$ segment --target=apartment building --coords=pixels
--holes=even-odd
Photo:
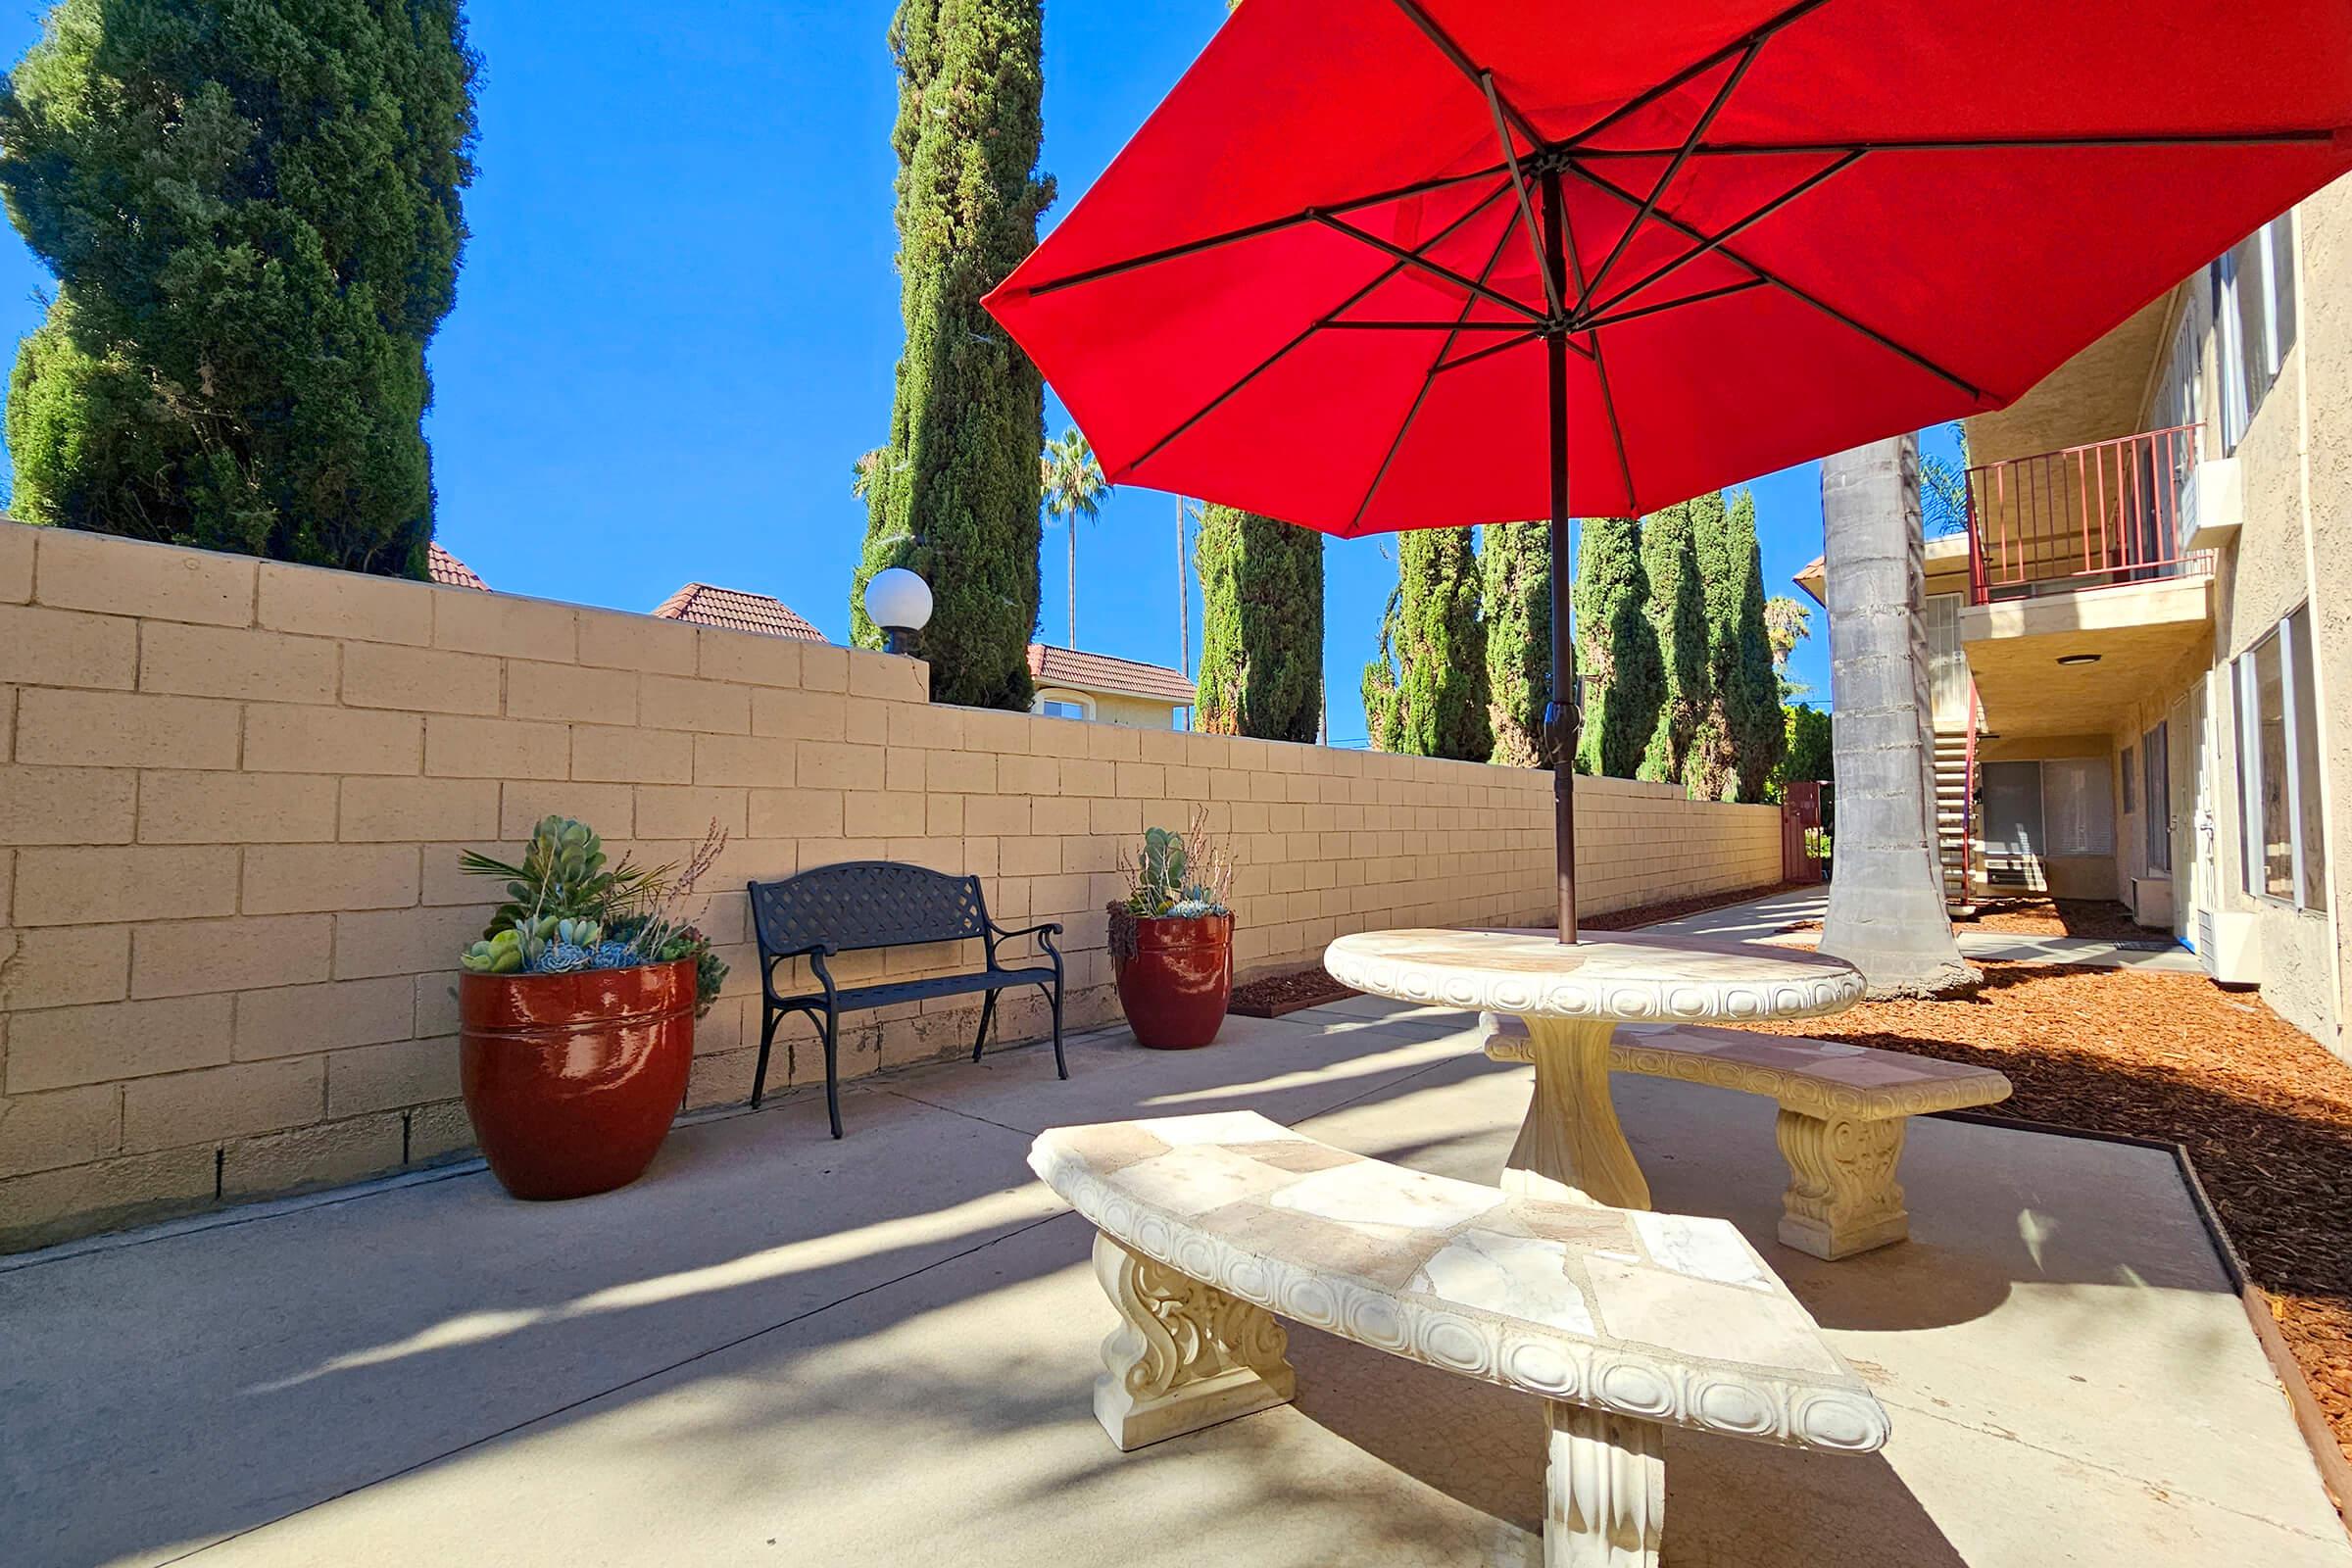
[[[2341,893],[2352,849],[2352,181],[2342,181],[2272,221],[2081,353],[2008,410],[1970,419],[1969,531],[1928,543],[1928,607],[1947,871],[1955,904],[2019,889],[2126,902],[2140,923],[2190,945],[2218,980],[2254,985],[2282,1016],[2346,1056],[2352,928]]]

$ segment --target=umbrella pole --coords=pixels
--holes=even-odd
[[[1555,774],[1555,861],[1558,938],[1565,945],[1578,941],[1573,802],[1576,727],[1569,519],[1566,382],[1567,340],[1564,326],[1554,324],[1544,332],[1549,458],[1549,585],[1551,608],[1551,689],[1545,716]],[[1546,170],[1542,176],[1544,261],[1552,275],[1554,299],[1566,297],[1565,240],[1560,176],[1556,170]]]

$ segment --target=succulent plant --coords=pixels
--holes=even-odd
[[[610,969],[635,966],[645,961],[629,942],[613,939],[608,939],[591,946],[591,968]]]
[[[494,913],[485,936],[546,916],[583,920],[593,924],[631,878],[643,875],[626,867],[617,872],[609,869],[601,837],[584,822],[550,814],[535,826],[521,865],[513,865],[469,851],[461,856],[461,866],[469,873],[504,878],[508,901]]]
[[[521,938],[517,932],[508,929],[489,939],[473,943],[461,956],[461,965],[472,972],[502,974],[524,970],[527,961]]]
[[[580,971],[590,967],[592,955],[589,949],[576,944],[562,942],[550,942],[541,947],[529,963],[532,973],[557,974]]]

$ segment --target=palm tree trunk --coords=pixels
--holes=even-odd
[[[1935,844],[1932,722],[1924,612],[1924,554],[1916,436],[1905,436],[1838,454],[1822,465],[1826,585],[1833,662],[1832,695],[1837,817],[1833,884],[1820,951],[1851,962],[1864,973],[1872,998],[1933,995],[1972,984],[1981,977],[1962,960],[1952,934]]]
[[[1064,519],[1068,534],[1068,647],[1074,652],[1076,647],[1076,607],[1077,585],[1076,515],[1074,512]]]

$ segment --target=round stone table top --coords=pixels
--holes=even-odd
[[[1342,936],[1327,947],[1324,965],[1336,979],[1363,992],[1398,1000],[1514,1015],[1600,1020],[1726,1021],[1796,1018],[1838,1012],[1862,1000],[1866,982],[1857,970],[1840,959],[1763,946],[1632,932],[1592,932],[1567,947],[1552,932],[1404,929]]]

